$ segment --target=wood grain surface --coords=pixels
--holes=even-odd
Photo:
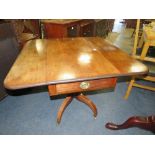
[[[22,50],[20,54],[13,65],[6,78],[4,82],[4,86],[8,89],[18,89],[31,87],[45,85],[65,83],[82,81],[89,80],[100,79],[109,77],[113,77],[133,75],[140,75],[148,73],[148,69],[145,65],[131,57],[126,53],[121,50],[117,47],[111,44],[103,39],[98,37],[94,37],[84,38],[76,37],[78,38],[73,38],[51,39],[39,39],[28,41]]]
[[[107,78],[105,79],[93,80],[78,82],[65,83],[53,85],[49,85],[48,87],[49,95],[52,96],[61,94],[65,94],[81,92],[96,90],[104,89],[109,88],[114,88],[116,84],[116,80],[118,79],[115,78]],[[82,82],[84,82],[89,83],[89,87],[85,89],[81,88],[81,86],[80,86]]]

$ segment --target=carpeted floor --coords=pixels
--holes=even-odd
[[[60,105],[64,98],[60,96],[60,98],[56,99],[50,99],[46,88],[32,89],[24,91],[20,94],[16,93],[16,95],[10,95],[1,101],[0,102],[0,134],[50,134],[55,135],[60,134],[72,135],[70,134],[95,135],[109,135],[113,134],[120,135],[124,134],[131,135],[149,135],[154,133],[142,129],[136,128],[132,128],[123,130],[113,131],[105,128],[105,124],[110,121],[117,123],[121,123],[125,121],[128,117],[135,115],[140,115],[144,116],[151,115],[155,115],[155,97],[154,92],[136,88],[133,88],[131,95],[127,101],[123,99],[127,86],[126,81],[118,83],[114,91],[99,91],[93,92],[88,94],[88,97],[96,104],[98,111],[98,116],[95,120],[90,109],[86,105],[81,103],[76,100],[73,100],[64,113],[61,124],[59,125],[56,124],[56,119],[57,111]],[[134,30],[127,30],[123,28],[119,33],[115,32],[111,33],[106,39],[112,42],[117,46],[121,48],[125,51],[129,53],[133,46],[133,38],[131,38],[131,34]],[[149,84],[154,85],[154,82]]]
[[[121,123],[129,117],[133,115],[148,115],[155,114],[155,97],[154,92],[148,91],[142,89],[134,88],[131,95],[127,101],[122,98],[126,90],[127,86],[125,82],[121,82],[117,84],[115,91],[110,91],[106,92],[101,91],[93,92],[88,95],[96,105],[98,109],[98,115],[95,121],[90,109],[86,105],[79,102],[75,100],[70,104],[64,113],[61,124],[59,125],[56,124],[56,119],[57,111],[60,105],[64,98],[56,99],[50,99],[46,90],[46,89],[36,92],[36,90],[30,90],[26,92],[21,95],[9,96],[4,99],[0,102],[0,134],[53,134],[51,135],[60,134],[68,134],[66,135],[76,134],[105,135],[114,134],[118,135],[123,134],[137,134],[144,135],[153,134],[151,132],[137,128],[132,128],[123,130],[115,131],[109,130],[105,128],[105,124],[110,121],[117,123]]]

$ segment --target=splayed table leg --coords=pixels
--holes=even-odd
[[[69,96],[65,98],[65,99],[61,105],[58,111],[57,116],[57,121],[58,125],[61,121],[61,120],[63,113],[67,107],[71,102],[73,99],[73,97],[74,97],[79,101],[86,104],[87,105],[88,105],[93,112],[94,117],[96,118],[97,114],[97,109],[94,103],[88,98],[84,95],[83,94],[79,94],[74,96],[73,96]]]
[[[132,117],[131,117],[126,121],[122,124],[118,125],[113,123],[108,123],[104,126],[106,126],[106,128],[114,130],[125,129],[132,127],[137,127],[148,130],[154,132],[155,132],[155,116],[150,116],[146,117],[140,116],[134,116]]]

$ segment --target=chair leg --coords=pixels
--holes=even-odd
[[[128,88],[124,97],[124,99],[128,99],[129,96],[132,88],[135,81],[135,78],[133,77],[130,82]]]
[[[138,48],[142,48],[144,41],[144,33],[142,33],[142,35],[140,39],[138,44]]]
[[[147,53],[149,47],[149,43],[147,42],[146,41],[142,50],[142,52],[140,58],[142,61],[144,59]]]

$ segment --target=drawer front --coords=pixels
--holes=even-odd
[[[49,85],[48,88],[50,96],[62,94],[76,93],[79,92],[89,91],[102,89],[111,88],[115,87],[117,78],[108,78],[106,79],[93,80],[87,81],[76,82],[60,84],[53,85]]]

